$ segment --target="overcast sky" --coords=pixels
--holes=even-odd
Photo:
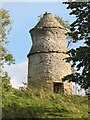
[[[9,13],[12,20],[14,21],[12,25],[12,32],[11,30],[9,37],[8,35],[8,39],[10,42],[8,48],[9,50],[13,55],[16,61],[16,64],[14,65],[9,66],[11,67],[6,66],[5,68],[8,72],[11,77],[11,82],[13,87],[18,87],[22,85],[22,82],[27,82],[27,55],[29,52],[31,48],[32,43],[31,38],[31,36],[29,34],[29,30],[35,26],[38,21],[39,18],[37,17],[44,13],[46,12],[46,11],[61,17],[66,21],[69,21],[67,22],[72,23],[75,19],[75,17],[69,15],[70,10],[68,10],[66,9],[66,5],[62,4],[62,2],[56,2],[55,1],[53,2],[3,2],[2,5],[0,3],[0,7],[1,5],[3,9],[4,7],[7,10],[9,10]],[[73,47],[75,48],[81,44],[77,43],[79,44],[74,44],[71,46],[69,47]]]

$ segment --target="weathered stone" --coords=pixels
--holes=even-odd
[[[38,89],[42,89],[43,88],[45,90],[53,91],[54,82],[59,82],[55,84],[59,86],[59,84],[63,83],[63,84],[64,86],[64,92],[71,94],[72,90],[70,89],[72,88],[71,83],[65,82],[64,83],[62,81],[62,78],[67,75],[71,73],[71,65],[64,60],[63,59],[69,56],[66,55],[67,50],[66,45],[66,35],[65,37],[66,30],[54,17],[52,14],[48,13],[43,16],[43,17],[35,27],[36,28],[31,29],[30,31],[32,39],[33,44],[30,52],[28,55],[29,62],[28,65],[28,84],[30,84],[34,87]]]

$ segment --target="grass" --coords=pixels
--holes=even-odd
[[[88,118],[88,98],[86,96],[68,95],[64,95],[49,93],[48,94],[36,91],[25,91],[14,89],[13,89],[9,91],[5,91],[3,92],[2,103],[2,117],[5,118]]]

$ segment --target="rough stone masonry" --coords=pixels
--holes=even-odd
[[[66,36],[65,34],[67,31],[55,18],[51,13],[45,13],[41,19],[34,28],[30,30],[30,32],[32,39],[32,46],[31,50],[28,55],[28,84],[37,89],[42,89],[45,91],[52,91],[56,93],[64,93],[71,94],[72,92],[72,83],[66,82],[62,82],[62,78],[67,75],[71,73],[71,66],[70,64],[65,62],[64,58],[69,57],[65,54],[67,50],[68,50],[66,46]]]

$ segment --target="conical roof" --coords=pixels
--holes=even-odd
[[[48,28],[53,27],[51,28],[55,27],[54,28],[60,27],[58,28],[65,28],[55,19],[57,18],[53,17],[55,16],[50,13],[48,13],[46,12],[41,19],[37,24],[35,27],[38,28],[44,28],[44,27]]]

